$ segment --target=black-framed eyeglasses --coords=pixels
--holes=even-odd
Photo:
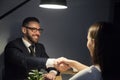
[[[36,33],[34,32],[40,31],[38,32],[42,33],[44,29],[41,28],[39,29],[31,27],[25,26],[25,27],[29,29],[33,32]]]

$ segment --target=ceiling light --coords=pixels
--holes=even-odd
[[[40,5],[39,6],[43,8],[58,9],[66,9],[67,8],[67,4],[66,0],[41,0]]]

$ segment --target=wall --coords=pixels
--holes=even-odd
[[[68,4],[68,9],[62,10],[53,10],[45,9],[38,7],[40,1],[38,0],[31,0],[30,2],[18,9],[14,12],[11,14],[0,20],[0,55],[1,53],[0,62],[0,71],[2,75],[2,70],[4,67],[3,56],[2,52],[4,51],[4,48],[8,41],[12,40],[17,37],[21,36],[20,32],[20,28],[22,21],[25,17],[32,16],[39,18],[41,25],[44,29],[44,31],[42,35],[41,34],[40,42],[44,44],[46,48],[46,51],[50,57],[58,57],[62,56],[73,59],[77,60],[85,64],[89,65],[91,64],[89,52],[86,46],[87,36],[87,32],[88,28],[93,22],[100,21],[112,21],[112,18],[111,13],[112,15],[110,0],[67,0]],[[0,0],[0,15],[4,14],[7,10],[8,11],[23,1],[25,0]],[[1,78],[0,78],[0,80],[3,79]],[[1,75],[0,76],[1,77],[2,77]]]

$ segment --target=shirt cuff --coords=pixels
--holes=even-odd
[[[53,70],[52,70],[48,73],[52,72],[56,74],[54,75],[57,75],[57,71]]]
[[[54,67],[54,63],[55,59],[53,58],[49,58],[46,63],[46,67],[49,68],[50,67]]]

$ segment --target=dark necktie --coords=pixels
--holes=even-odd
[[[35,46],[34,45],[30,45],[32,46],[29,46],[30,51],[30,55],[35,56],[35,51],[34,50]]]

